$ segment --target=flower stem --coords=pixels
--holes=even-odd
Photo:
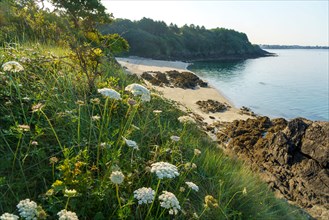
[[[145,219],[147,219],[147,218],[150,214],[154,204],[154,202],[156,198],[158,191],[160,185],[161,179],[159,179],[157,185],[153,200],[151,205],[149,209]]]
[[[71,197],[68,197],[65,207],[66,211],[67,210],[70,198]]]
[[[121,201],[119,195],[119,188],[118,184],[115,184],[116,188],[116,196],[119,204],[120,210],[122,208]]]

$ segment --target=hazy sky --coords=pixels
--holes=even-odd
[[[257,44],[314,45],[329,46],[329,26],[328,22],[329,18],[328,12],[329,4],[329,0],[313,1],[247,1],[182,1],[184,0],[176,1],[172,0],[162,1],[141,1],[137,0],[133,1],[119,0],[102,0],[102,2],[107,8],[109,12],[113,13],[115,18],[126,18],[132,20],[139,20],[144,17],[164,21],[169,25],[171,22],[180,26],[193,24],[209,28],[222,27],[239,31],[247,34],[251,42]]]

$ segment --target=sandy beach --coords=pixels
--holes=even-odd
[[[192,112],[203,117],[205,122],[208,124],[211,124],[217,121],[222,122],[231,122],[237,119],[241,119],[244,120],[251,117],[251,116],[245,114],[241,114],[237,108],[223,95],[217,90],[211,87],[199,87],[195,89],[187,89],[155,86],[151,84],[146,81],[148,87],[152,88],[160,92],[165,98],[173,100],[180,104],[180,106],[184,111],[188,112]],[[185,71],[192,72],[186,69],[188,67],[189,63],[182,62],[178,61],[168,61],[156,60],[140,58],[117,58],[117,60],[126,70],[132,74],[135,74],[139,76],[144,72],[151,71],[158,71],[163,72],[167,71],[174,70],[181,72]],[[211,113],[206,113],[200,109],[196,102],[200,100],[203,101],[209,100],[207,99],[211,99],[222,103],[226,103],[232,107],[223,112]]]

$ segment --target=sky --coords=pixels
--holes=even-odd
[[[148,1],[142,1],[136,0],[132,1],[124,0],[101,0],[102,3],[115,18],[126,18],[132,20],[139,20],[144,17],[166,22],[168,24],[173,23],[179,26],[194,24],[195,25],[204,26],[208,29],[219,27],[227,28],[246,33],[250,41],[254,44],[275,44],[284,45],[323,46],[329,46],[329,26],[328,22],[329,18],[328,12],[329,4],[329,0],[287,1],[280,0],[272,1],[246,1],[214,1],[216,0],[208,1],[197,0],[191,1],[186,0]]]

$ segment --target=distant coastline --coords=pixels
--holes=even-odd
[[[308,46],[292,45],[263,45],[261,44],[259,45],[261,49],[329,49],[329,46]]]

